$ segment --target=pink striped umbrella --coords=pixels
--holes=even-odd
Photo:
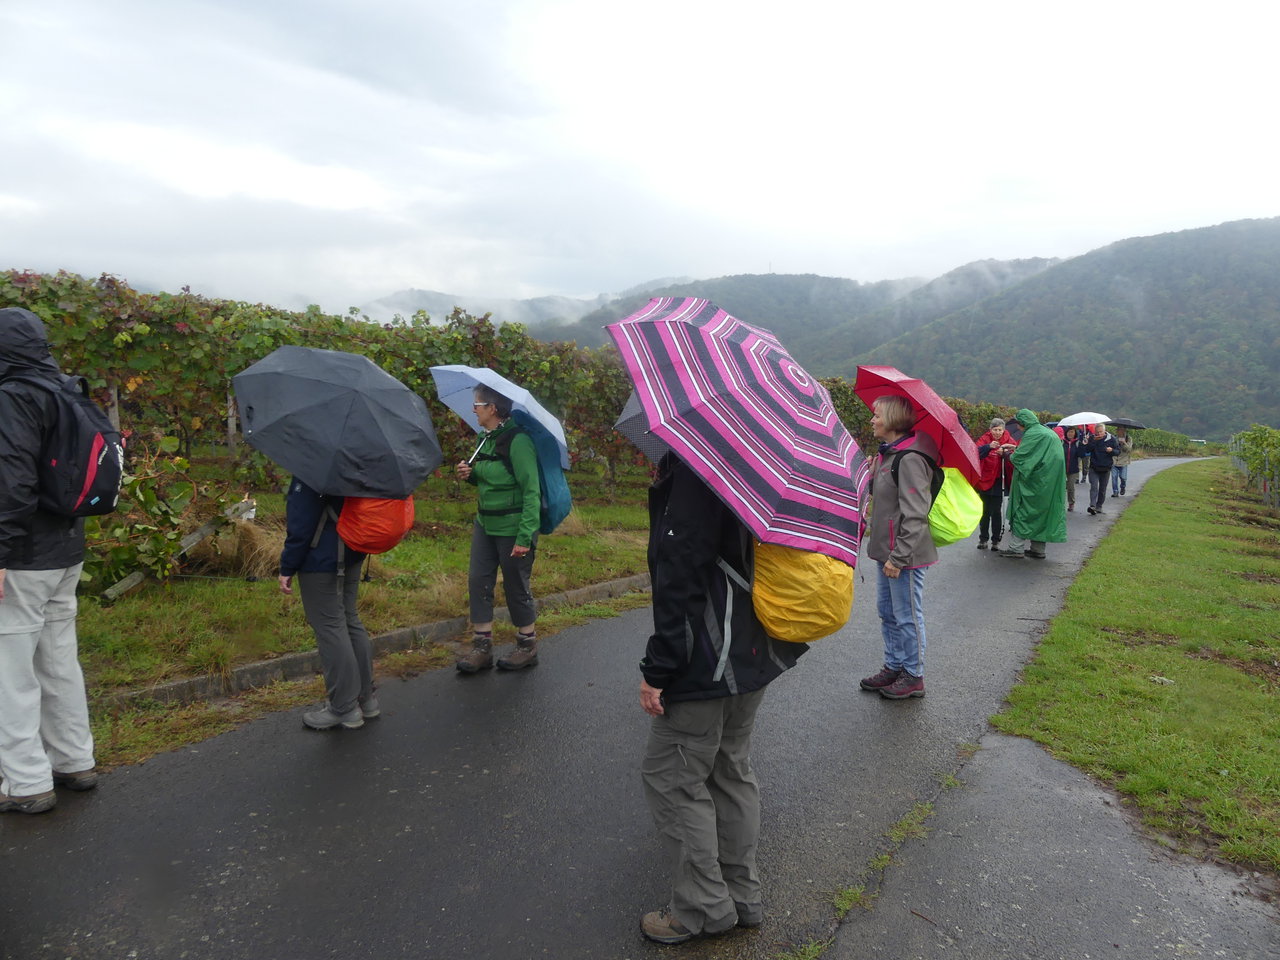
[[[856,566],[868,465],[857,445],[838,418],[827,390],[801,367],[770,332],[738,320],[704,299],[653,298],[645,308],[607,328],[620,350],[650,431],[688,464],[761,541],[818,552]]]

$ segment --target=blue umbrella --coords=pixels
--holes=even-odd
[[[474,388],[484,385],[512,401],[512,418],[528,432],[539,447],[539,437],[553,441],[558,451],[562,469],[569,470],[570,464],[567,442],[561,423],[528,392],[490,369],[456,365],[442,365],[429,368],[436,383],[438,398],[477,432],[481,429],[473,408]]]

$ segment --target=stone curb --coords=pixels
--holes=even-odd
[[[297,679],[313,675],[322,671],[318,651],[294,653],[235,667],[227,675],[208,675],[172,681],[120,692],[105,698],[110,705],[125,706],[144,700],[182,704],[217,698],[264,686],[276,681]],[[411,649],[432,643],[446,643],[457,639],[468,628],[468,617],[459,618],[398,629],[372,638],[375,657]],[[648,573],[575,589],[538,599],[539,610],[581,605],[649,589],[650,579]],[[497,608],[494,619],[509,621],[507,608]]]

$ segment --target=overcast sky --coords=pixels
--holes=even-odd
[[[468,296],[597,295],[660,277],[811,272],[865,281],[939,274],[975,259],[1072,256],[1123,238],[1280,214],[1275,61],[1280,6],[1263,0],[1066,2],[918,0],[653,0],[640,4],[571,0],[0,0],[0,267],[117,274],[135,285],[295,307],[312,301],[335,313],[410,286]]]

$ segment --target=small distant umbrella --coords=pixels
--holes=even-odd
[[[1105,423],[1110,419],[1106,414],[1088,411],[1082,411],[1059,420],[1057,425],[1062,427],[1075,426],[1090,426],[1099,423]]]
[[[323,495],[398,498],[409,496],[444,459],[424,400],[361,354],[285,345],[232,378],[246,442]]]
[[[1147,429],[1146,425],[1129,418],[1123,417],[1104,421],[1107,425],[1116,426],[1122,426],[1131,429]]]
[[[797,364],[771,332],[740,321],[705,299],[654,298],[641,311],[607,327],[622,356],[650,433],[680,457],[760,540],[820,553],[856,566],[868,470],[865,458],[837,416],[826,389]]]

